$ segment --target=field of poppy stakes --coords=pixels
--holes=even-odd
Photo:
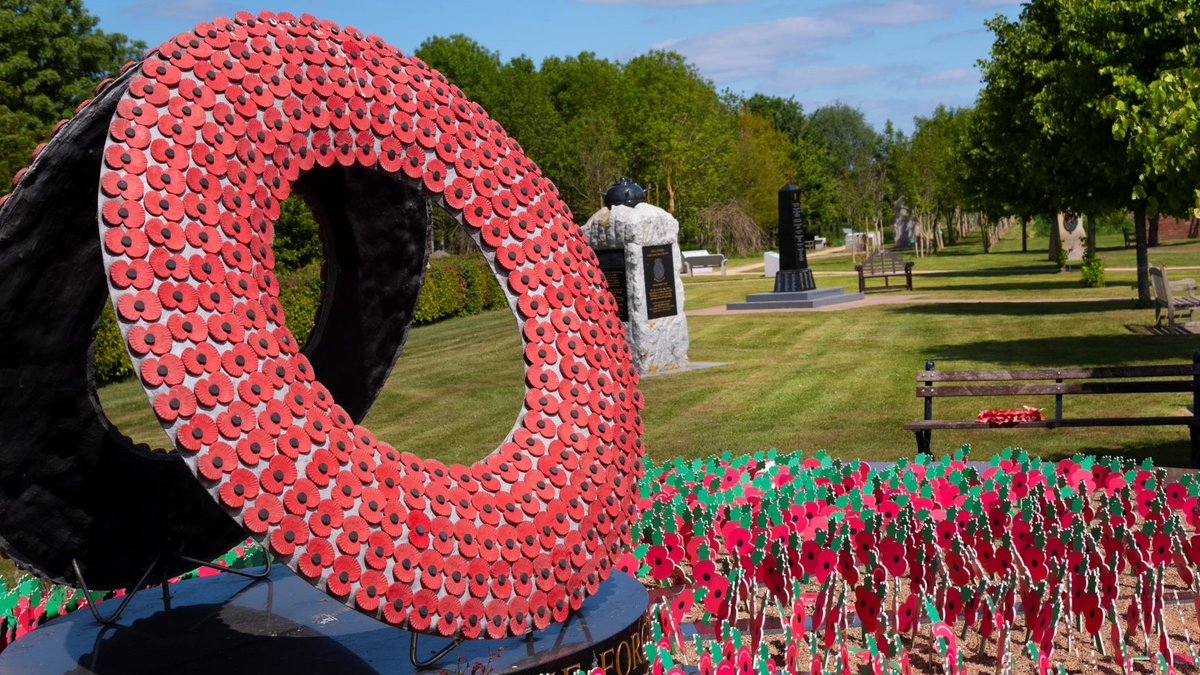
[[[343,606],[396,629],[462,640],[508,639],[568,622],[616,571],[638,578],[651,594],[643,651],[607,650],[590,664],[592,672],[744,673],[1197,672],[1200,480],[1122,459],[1082,457],[1049,463],[1013,449],[985,461],[969,461],[967,447],[952,456],[877,464],[775,452],[656,463],[644,457],[639,379],[603,273],[555,186],[498,123],[438,72],[371,35],[306,16],[242,13],[186,32],[149,51],[57,128],[0,206],[0,271],[16,281],[0,297],[0,354],[26,354],[33,365],[5,356],[0,375],[21,386],[0,388],[0,505],[16,517],[0,519],[0,538],[16,564],[60,585],[20,580],[0,597],[4,647],[56,616],[162,581],[213,576],[186,561],[217,558],[232,568],[256,567],[267,555]],[[429,202],[447,210],[475,242],[505,292],[521,337],[526,391],[515,426],[492,453],[472,466],[446,465],[390,446],[360,424],[403,344],[427,255],[407,269],[340,268],[366,308],[391,289],[405,299],[392,324],[365,310],[357,317],[383,336],[354,364],[344,360],[362,334],[299,345],[285,324],[271,246],[280,204],[295,188],[334,212],[347,246],[396,252],[426,251]],[[153,412],[175,446],[175,454],[138,449],[103,420],[86,365],[90,333],[107,294]],[[367,213],[322,191],[335,184],[352,197],[376,195],[389,209]],[[1041,416],[1031,409],[988,411],[981,419],[998,423]],[[86,577],[96,593],[68,589]]]

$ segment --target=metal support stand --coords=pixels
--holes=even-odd
[[[92,599],[92,595],[86,583],[76,560],[72,560],[72,566],[79,584],[88,600],[88,607],[96,621],[106,627],[114,624],[126,608],[134,596],[145,586],[145,582],[158,565],[157,561],[147,568],[136,585],[126,595],[116,610],[108,617],[102,617]]]
[[[148,586],[146,582],[153,572],[161,566],[157,560],[149,566],[135,585],[129,589],[116,610],[108,617],[102,616],[93,601],[92,594],[82,574],[77,561],[72,560],[72,566],[79,586],[83,591],[88,600],[87,605],[91,613],[97,622],[106,627],[114,625],[135,595]],[[173,554],[180,560],[202,567],[209,568],[257,581],[267,579],[272,569],[272,559],[269,553],[265,555],[266,563],[263,571],[259,573],[252,573],[230,568],[224,565],[200,560],[177,554]],[[170,610],[170,594],[167,581],[164,576],[160,582],[164,609]]]
[[[411,633],[410,650],[410,661],[415,668],[420,669],[424,669],[434,665],[447,655],[459,647],[465,639],[461,636],[454,638],[452,643],[426,660],[419,660],[417,656],[419,634],[415,632]]]

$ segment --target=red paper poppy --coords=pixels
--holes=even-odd
[[[306,516],[309,511],[315,510],[320,502],[320,495],[315,485],[307,479],[301,478],[296,480],[292,486],[284,492],[284,505],[289,513],[300,516]]]
[[[231,473],[238,468],[235,452],[225,443],[215,443],[203,451],[199,456],[197,467],[200,474],[206,478],[214,481],[219,480],[226,474]]]
[[[142,380],[148,387],[158,387],[164,385],[171,387],[182,383],[184,376],[184,365],[180,358],[172,354],[167,354],[159,358],[148,358],[142,362],[139,372]],[[197,394],[200,395],[201,387],[197,386]],[[204,405],[204,398],[199,401]]]
[[[222,503],[231,508],[241,509],[246,502],[255,499],[258,494],[258,479],[254,474],[243,468],[235,468],[222,483],[219,490],[219,497]]]
[[[334,564],[335,555],[332,547],[327,540],[320,538],[313,538],[308,541],[304,553],[300,556],[298,567],[302,574],[311,579],[317,579],[323,574],[324,570],[329,568]]]
[[[290,514],[284,516],[281,520],[278,527],[272,530],[270,534],[270,545],[272,550],[279,555],[288,556],[292,555],[297,548],[305,545],[309,537],[309,531],[302,518]]]
[[[333,595],[339,597],[347,597],[354,588],[355,583],[361,578],[362,571],[358,561],[353,556],[341,555],[334,560],[333,568],[327,580],[328,591]]]

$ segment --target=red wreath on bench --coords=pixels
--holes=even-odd
[[[994,426],[1009,426],[1024,422],[1045,421],[1040,409],[1029,406],[1013,409],[995,409],[982,411],[976,416],[976,421]]]

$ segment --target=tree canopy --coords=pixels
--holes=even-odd
[[[136,58],[145,48],[144,44],[131,42],[123,34],[105,33],[97,28],[98,19],[87,12],[80,0],[0,0],[0,185],[5,192],[15,172],[28,163],[29,154],[58,120],[70,117],[77,106],[91,95],[98,81],[115,74],[125,62]]]

